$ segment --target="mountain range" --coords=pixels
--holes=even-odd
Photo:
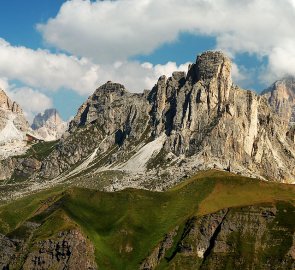
[[[76,178],[82,173],[84,185],[98,185],[105,190],[115,190],[127,187],[140,187],[161,190],[173,185],[183,178],[205,169],[216,168],[252,177],[287,183],[293,183],[295,174],[295,159],[293,114],[294,108],[294,79],[288,78],[275,83],[260,95],[250,90],[244,90],[232,83],[231,74],[231,61],[220,52],[206,52],[198,56],[195,63],[190,66],[188,72],[174,72],[170,78],[160,77],[153,89],[140,94],[134,94],[127,91],[122,84],[108,82],[100,87],[82,104],[73,120],[69,123],[69,127],[60,140],[50,147],[49,156],[39,159],[28,153],[23,157],[13,157],[3,162],[11,164],[8,172],[1,178],[7,180],[13,176],[22,177],[16,169],[24,159],[38,164],[27,177],[31,180],[45,183],[49,181],[61,181]],[[65,125],[56,115],[56,111],[50,109],[43,116],[39,115],[35,118],[32,128],[43,138],[57,138],[64,129]],[[96,183],[95,179],[102,174],[119,175],[108,181]],[[161,180],[154,183],[153,179],[160,176]]]
[[[62,121],[54,108],[36,116],[31,127],[26,120],[19,105],[9,99],[4,91],[0,91],[0,178],[1,182],[0,233],[3,249],[0,244],[0,265],[21,269],[63,269],[63,264],[72,269],[97,269],[268,269],[274,265],[274,269],[291,269],[295,266],[294,223],[294,193],[295,173],[295,79],[291,77],[281,79],[259,94],[250,90],[244,90],[231,81],[231,60],[220,51],[207,51],[197,56],[196,62],[190,65],[187,72],[174,72],[171,77],[161,76],[153,88],[142,93],[130,93],[122,84],[109,81],[96,89],[80,107],[76,115],[68,124]],[[16,216],[10,211],[28,203],[28,207]],[[142,209],[151,210],[146,215],[142,213]],[[99,214],[105,222],[96,218]],[[78,260],[80,252],[85,254]]]

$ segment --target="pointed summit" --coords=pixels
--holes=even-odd
[[[230,77],[231,65],[231,60],[223,53],[219,51],[207,51],[197,56],[196,63],[196,67],[198,80],[210,80],[217,77],[221,75],[225,78],[229,78]]]
[[[22,110],[18,104],[10,99],[7,95],[4,90],[0,88],[0,108],[5,110],[9,110],[16,113],[22,113]]]
[[[57,110],[53,108],[49,109],[45,109],[44,113],[40,113],[36,115],[33,121],[32,128],[35,132],[37,134],[46,141],[53,141],[59,139],[67,129],[67,123],[62,120]]]
[[[290,76],[274,82],[269,88],[265,89],[262,93],[268,100],[268,101],[273,108],[280,116],[286,122],[291,124],[295,124],[295,78]]]

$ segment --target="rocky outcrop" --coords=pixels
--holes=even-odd
[[[287,77],[277,81],[272,85],[261,93],[268,99],[269,103],[272,107],[286,123],[295,124],[295,77]]]
[[[46,141],[51,141],[58,140],[63,135],[67,128],[67,123],[62,120],[59,114],[56,109],[47,109],[42,114],[40,113],[36,115],[31,126],[34,131],[35,134]]]
[[[12,240],[0,234],[0,265],[1,269],[26,269],[30,270],[63,269],[80,269],[95,270],[97,267],[94,256],[94,249],[92,244],[84,236],[79,230],[72,230],[70,231],[63,231],[58,233],[55,237],[40,241],[36,243],[32,242],[30,238],[21,240],[17,239]]]
[[[161,263],[165,263],[169,269],[224,269],[228,268],[235,269],[293,269],[295,266],[294,253],[294,244],[293,239],[295,234],[293,225],[288,222],[288,217],[285,221],[283,218],[294,211],[294,206],[284,203],[280,203],[275,206],[252,206],[240,208],[223,210],[202,217],[189,219],[184,227],[183,232],[178,232],[182,237],[174,237],[170,243],[169,247],[174,249],[166,249],[160,257],[157,251],[162,244],[160,244],[142,264],[141,269],[149,270],[154,269]],[[157,264],[153,263],[155,260]],[[167,237],[166,235],[163,242]]]
[[[92,245],[90,245],[83,235],[78,231],[70,231],[68,232],[60,232],[57,239],[50,239],[39,242],[33,246],[32,251],[28,255],[26,259],[22,269],[29,269],[39,270],[52,269],[78,269],[93,270],[97,269],[97,267],[94,258],[94,250]]]
[[[73,120],[71,121],[69,130],[72,134],[78,127],[86,126],[94,123],[101,128],[102,133],[108,135],[113,134],[115,138],[114,143],[118,142],[119,143],[124,142],[124,139],[128,137],[136,137],[138,128],[140,130],[145,129],[146,123],[141,121],[148,120],[148,105],[144,97],[144,94],[132,94],[127,91],[123,85],[117,83],[113,83],[109,81],[97,89],[79,109],[77,114]]]
[[[140,269],[145,270],[151,269],[155,269],[157,265],[161,262],[162,259],[164,259],[165,255],[168,250],[172,248],[173,244],[174,238],[177,234],[177,230],[179,229],[177,226],[177,228],[169,233],[166,234],[164,238],[159,245],[155,248],[150,256],[143,261],[140,267]]]
[[[4,143],[8,141],[22,139],[23,133],[29,129],[28,123],[23,114],[22,110],[19,105],[15,102],[11,101],[11,100],[1,88],[0,90],[0,113],[1,111],[0,118],[0,143]]]
[[[14,256],[16,252],[16,245],[7,237],[1,234],[0,235],[0,268],[3,269],[10,269],[9,266],[14,258]]]

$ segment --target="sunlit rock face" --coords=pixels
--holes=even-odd
[[[261,93],[268,99],[268,100],[273,109],[278,113],[281,118],[292,125],[295,124],[295,77],[287,77],[283,79],[275,82],[275,83]]]

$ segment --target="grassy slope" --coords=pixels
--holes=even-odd
[[[52,190],[36,194],[0,207],[0,232],[6,234],[12,234],[18,231],[25,220],[37,221],[42,223],[34,236],[39,239],[50,237],[60,230],[79,226],[94,244],[96,251],[96,258],[100,269],[136,269],[140,263],[158,243],[166,233],[178,226],[182,226],[189,217],[211,213],[227,207],[234,207],[274,201],[288,201],[295,205],[295,186],[264,182],[217,171],[207,171],[198,174],[187,181],[164,193],[130,189],[113,193],[109,193],[92,190],[73,188],[63,191]],[[51,204],[57,205],[49,211],[45,211]]]

